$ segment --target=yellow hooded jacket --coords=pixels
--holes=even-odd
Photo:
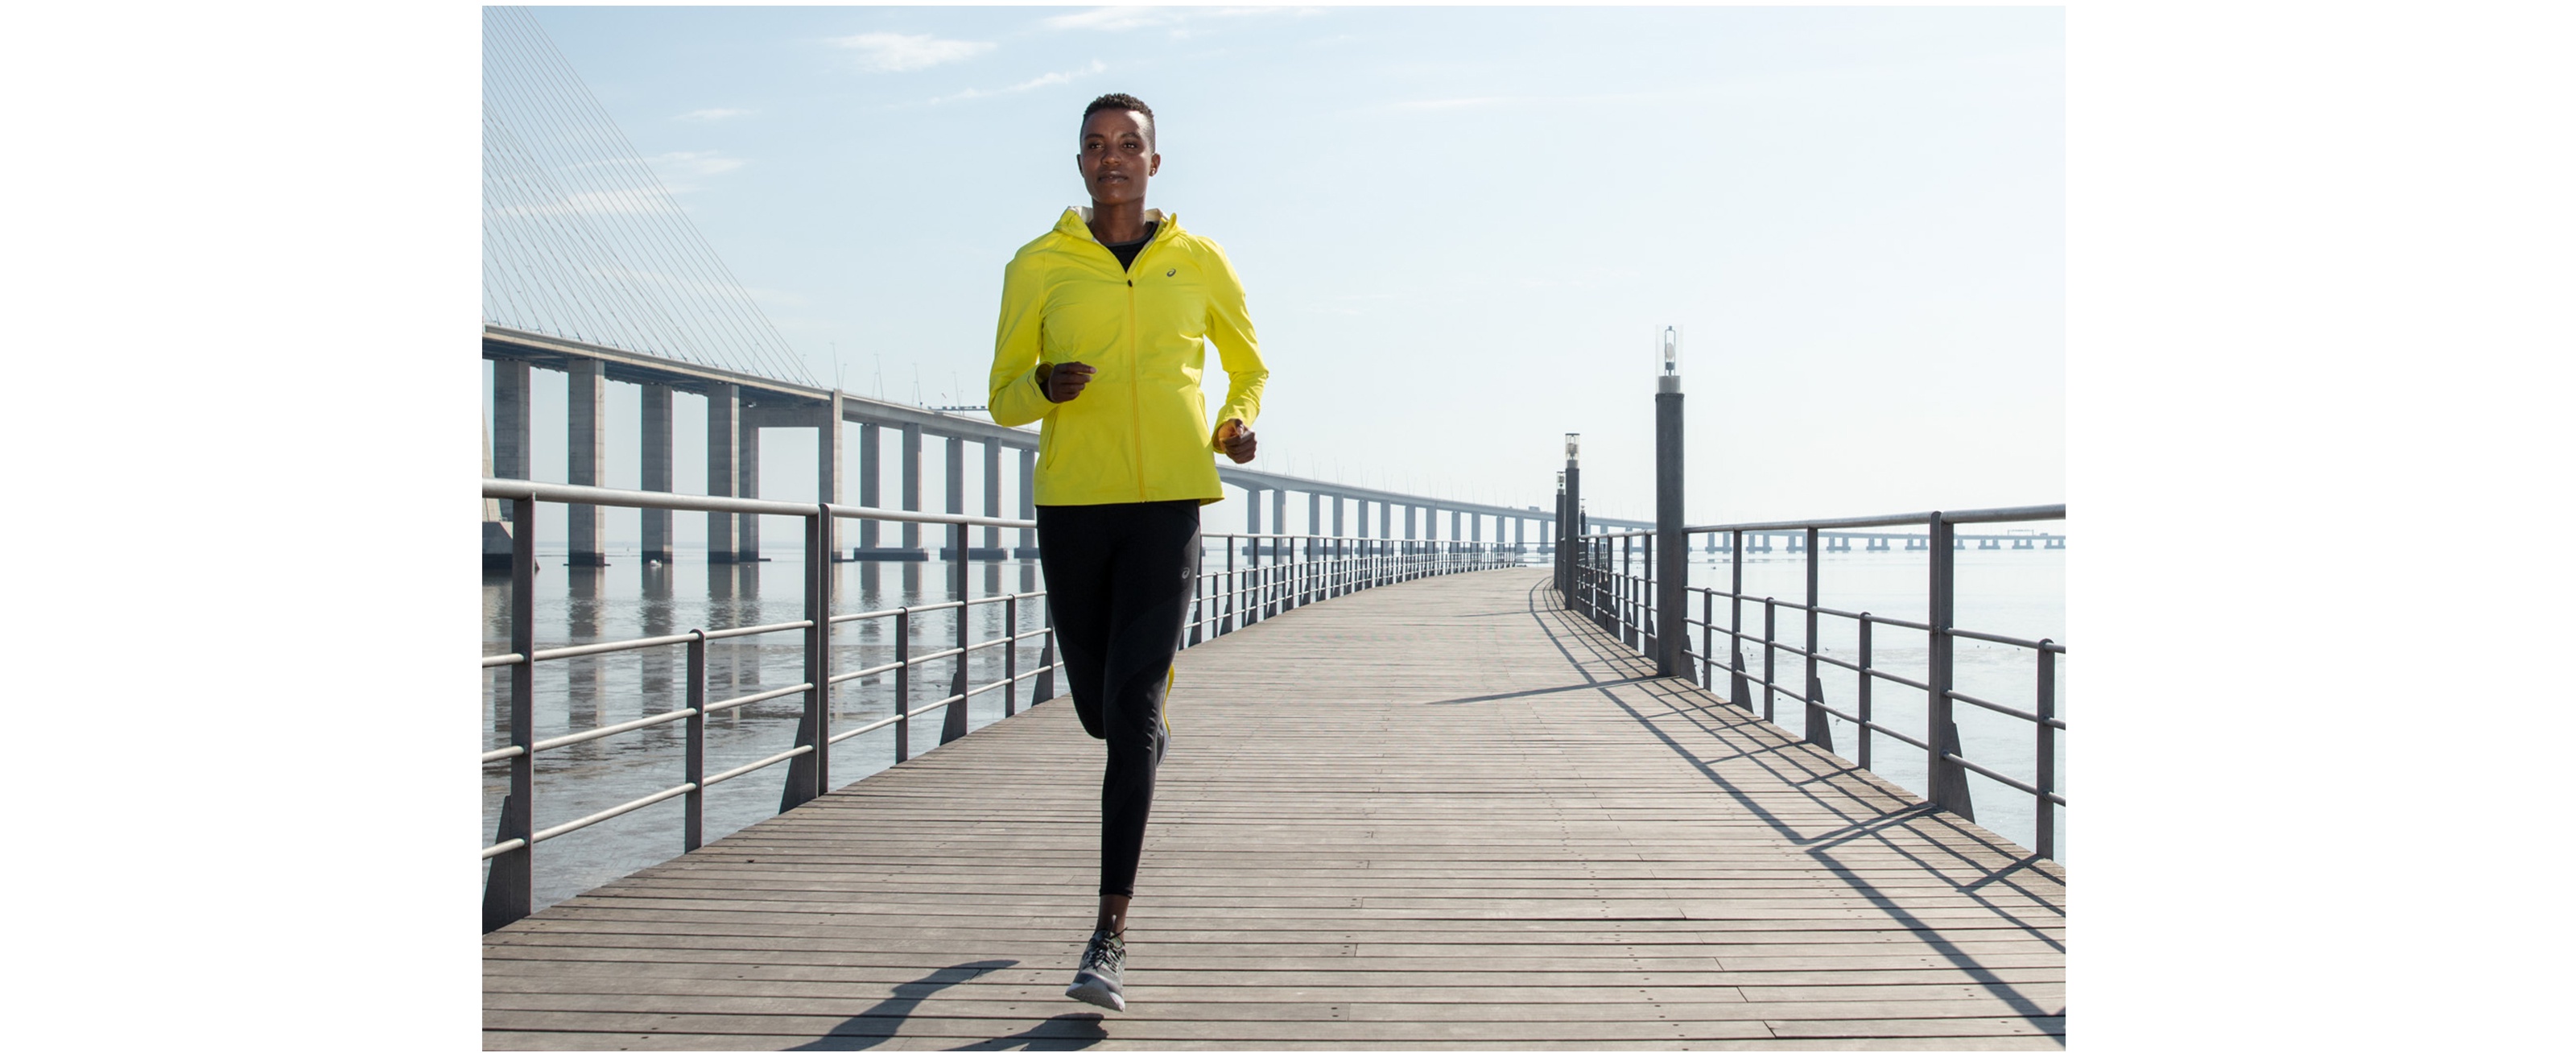
[[[1038,505],[1083,505],[1193,499],[1209,504],[1224,497],[1215,464],[1214,423],[1239,417],[1248,427],[1256,420],[1266,376],[1238,277],[1217,244],[1183,230],[1175,217],[1149,209],[1145,218],[1160,225],[1126,271],[1089,230],[1089,209],[1069,208],[1051,231],[1020,248],[1006,267],[989,395],[989,414],[1005,427],[1043,420],[1033,498]],[[1034,375],[1039,363],[1081,362],[1097,370],[1084,392],[1066,403],[1049,402]],[[1206,341],[1215,341],[1230,386],[1222,410],[1210,421],[1201,388]]]

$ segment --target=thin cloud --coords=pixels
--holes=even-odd
[[[1322,13],[1316,8],[1260,7],[1215,8],[1111,6],[1044,18],[1041,23],[1049,28],[1062,30],[1079,29],[1118,31],[1165,26],[1179,26],[1185,23],[1210,19],[1287,15],[1304,17]],[[1187,31],[1175,29],[1175,34],[1186,35]]]
[[[1509,97],[1493,96],[1399,101],[1391,104],[1394,109],[1422,111],[1454,109],[1492,105],[1516,101]]]
[[[691,122],[706,122],[722,120],[734,117],[751,115],[757,112],[753,110],[721,108],[704,108],[673,116],[673,120]]]
[[[651,158],[648,163],[661,172],[696,177],[712,176],[738,169],[746,163],[741,159],[721,157],[717,151],[698,151],[694,152],[671,152]]]
[[[1053,85],[1069,83],[1077,79],[1105,72],[1108,67],[1096,58],[1086,68],[1045,74],[1035,78],[998,89],[968,89],[958,93],[928,100],[933,104],[1016,93]]]
[[[828,39],[826,43],[860,52],[860,67],[875,72],[905,72],[967,58],[992,50],[996,45],[991,42],[939,39],[927,34],[911,35],[882,32],[874,32]]]

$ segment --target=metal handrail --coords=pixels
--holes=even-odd
[[[1052,699],[1059,661],[1052,625],[1022,632],[1019,604],[1046,598],[1046,590],[966,598],[963,559],[951,575],[958,599],[843,614],[829,614],[831,583],[823,519],[859,518],[947,525],[955,548],[964,552],[968,527],[1035,529],[1035,521],[615,489],[486,478],[484,496],[513,501],[511,647],[503,654],[481,656],[483,668],[510,668],[510,745],[481,753],[482,763],[509,761],[512,791],[504,800],[501,836],[480,855],[494,864],[486,891],[486,930],[527,915],[533,901],[533,845],[671,799],[685,800],[684,852],[700,847],[704,789],[791,760],[782,812],[828,788],[828,747],[873,731],[893,728],[897,764],[910,757],[909,729],[916,718],[942,711],[942,742],[966,732],[962,711],[944,712],[977,696],[1003,690],[1005,717],[1018,712],[1020,686],[1035,679],[1030,706]],[[794,516],[806,521],[806,619],[543,649],[533,647],[534,504],[541,502]],[[1203,547],[1184,647],[1303,605],[1361,589],[1433,575],[1516,565],[1525,546],[1505,542],[1372,538],[1320,534],[1203,533],[1226,551],[1224,570],[1209,569]],[[687,648],[689,705],[658,714],[538,741],[533,738],[533,678],[537,664],[670,646]],[[681,721],[688,723],[684,782],[557,826],[532,831],[535,754]],[[706,703],[706,642],[788,631],[805,631],[808,675],[799,683]],[[715,775],[702,776],[706,716],[801,693],[807,708],[795,747]],[[830,668],[830,633],[833,626],[893,618],[894,661],[836,675]],[[832,730],[829,696],[833,686],[893,674],[894,713],[856,728]],[[913,616],[953,611],[958,631],[952,645],[913,654]],[[954,663],[952,690],[937,701],[916,705],[909,698],[914,670],[939,662]],[[1005,668],[1000,680],[970,683],[973,654],[1002,647]],[[1001,603],[1005,625],[995,636],[977,641],[966,612]],[[1021,671],[1018,643],[1040,639],[1039,665]],[[1250,560],[1237,567],[1238,547]]]
[[[1728,703],[1752,709],[1751,689],[1761,688],[1761,719],[1775,720],[1777,698],[1786,697],[1807,711],[1807,741],[1834,750],[1826,715],[1859,727],[1858,765],[1873,769],[1873,736],[1884,735],[1925,752],[1934,805],[1974,818],[1973,804],[1963,775],[1971,772],[2032,796],[2036,810],[2038,855],[2055,857],[2054,810],[2067,802],[2056,786],[2054,733],[2068,727],[2055,713],[2054,662],[2067,648],[2053,639],[2032,640],[1947,625],[1956,578],[1950,554],[1965,544],[1953,529],[1961,524],[2063,520],[2063,504],[1684,527],[1681,534],[1734,534],[1727,548],[1734,571],[1732,588],[1684,585],[1676,630],[1682,634],[1682,653],[1701,686],[1716,689],[1719,676],[1729,679]],[[1934,558],[1929,618],[1920,622],[1831,608],[1818,603],[1815,564],[1826,529],[1926,525]],[[1572,540],[1564,569],[1567,604],[1643,653],[1651,654],[1656,636],[1654,530],[1578,533]],[[1949,646],[1959,638],[2030,650],[2038,666],[2038,705],[2031,711],[1968,695],[1951,687]],[[1955,701],[2030,723],[2035,733],[2037,784],[2004,775],[1963,757],[1950,707]],[[1748,595],[1742,589],[1743,534],[1801,532],[1809,564],[1808,595],[1800,600]],[[1932,674],[1920,681],[1873,666],[1871,629],[1883,626],[1923,632],[1930,643]],[[1926,693],[1926,734],[1919,739],[1874,720],[1872,685],[1883,681]],[[1819,617],[1843,618],[1858,624],[1860,643],[1857,661],[1825,655],[1817,645]],[[1830,665],[1856,674],[1858,713],[1832,708],[1817,696],[1817,671]],[[1782,608],[1805,616],[1804,645],[1780,639],[1775,619]],[[1805,662],[1805,681],[1787,685],[1774,665],[1782,654]],[[1757,632],[1744,625],[1744,607],[1759,604],[1764,622]],[[1759,670],[1746,668],[1746,644],[1759,649]],[[1732,615],[1721,625],[1714,608],[1723,597]],[[1697,594],[1699,617],[1691,617],[1691,594]],[[1720,636],[1730,660],[1717,660]]]

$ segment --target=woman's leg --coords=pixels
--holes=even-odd
[[[1120,541],[1110,567],[1110,616],[1108,652],[1103,667],[1103,719],[1108,755],[1104,772],[1100,894],[1103,931],[1122,932],[1127,900],[1131,896],[1164,740],[1163,711],[1168,676],[1194,590],[1199,552],[1197,502],[1181,501],[1125,506]]]

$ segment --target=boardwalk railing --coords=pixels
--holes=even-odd
[[[481,763],[511,765],[496,840],[480,853],[490,863],[484,907],[485,932],[527,916],[534,905],[534,845],[676,798],[684,801],[683,853],[701,847],[706,788],[787,762],[779,811],[790,810],[830,789],[830,747],[871,732],[892,729],[894,762],[910,759],[912,720],[941,709],[940,744],[968,734],[967,701],[998,689],[1006,718],[1019,712],[1021,686],[1032,679],[1030,705],[1053,698],[1058,660],[1052,625],[1021,632],[1023,605],[1042,604],[1046,590],[969,597],[966,559],[950,561],[950,601],[835,614],[828,520],[845,518],[947,525],[953,550],[966,553],[968,527],[1035,528],[1034,521],[741,498],[699,496],[486,478],[482,496],[513,502],[509,652],[482,657],[483,668],[509,668],[508,745],[482,753]],[[798,620],[537,650],[534,642],[535,506],[542,502],[800,517],[804,522],[804,616]],[[1357,590],[1434,575],[1520,565],[1519,547],[1499,542],[1415,541],[1279,534],[1202,534],[1203,552],[1184,644],[1195,644],[1297,607]],[[686,650],[686,702],[675,710],[543,740],[535,739],[534,674],[537,663],[672,646]],[[685,721],[682,783],[546,829],[534,829],[535,757],[545,751]],[[707,716],[801,693],[805,705],[793,747],[713,775],[704,772]],[[709,702],[707,641],[800,632],[805,663],[799,683]],[[890,619],[893,660],[859,669],[835,671],[831,652],[833,627]],[[893,715],[845,729],[832,728],[834,687],[872,680],[891,688]],[[911,703],[915,675],[934,675],[943,663],[949,676],[946,697],[916,707]],[[919,617],[949,611],[955,634],[915,651]],[[997,679],[973,684],[970,660],[976,652],[1003,647],[1003,669]],[[1001,605],[1001,632],[988,639],[974,640],[972,608]],[[1021,642],[1041,640],[1039,663],[1029,670],[1018,669]],[[1221,569],[1209,569],[1203,545],[1218,542],[1226,555]]]
[[[1728,678],[1730,703],[1752,710],[1751,687],[1761,687],[1761,718],[1775,722],[1775,696],[1785,696],[1804,706],[1803,738],[1833,751],[1829,714],[1858,728],[1857,765],[1874,770],[1873,736],[1883,734],[1924,752],[1931,804],[1975,821],[1966,775],[1970,771],[2034,798],[2036,817],[2033,849],[2042,857],[2056,858],[2055,810],[2067,802],[2057,787],[2057,734],[2067,726],[2056,714],[2056,659],[2066,648],[2050,639],[2028,640],[1959,628],[1953,624],[1956,591],[1955,552],[1965,545],[1954,528],[1966,524],[2063,520],[2064,505],[2040,506],[1682,528],[1685,548],[1690,534],[1723,534],[1732,572],[1728,588],[1688,587],[1679,627],[1692,671],[1701,686],[1715,691],[1721,670]],[[1819,532],[1904,525],[1929,526],[1929,571],[1925,622],[1823,607],[1819,600]],[[1657,624],[1654,531],[1585,534],[1573,551],[1574,589],[1568,603],[1639,652],[1653,655],[1662,626]],[[2031,651],[2036,671],[2035,710],[2025,710],[1956,691],[1952,643],[1962,638]],[[2027,722],[2033,730],[2033,783],[1996,771],[1963,755],[1952,704],[1963,703]],[[1743,584],[1746,534],[1801,531],[1807,570],[1804,602],[1748,595]],[[1915,680],[1873,665],[1874,630],[1883,628],[1922,633],[1926,642],[1926,681]],[[1924,693],[1926,715],[1920,738],[1875,720],[1873,687],[1879,680]],[[1819,617],[1847,619],[1857,627],[1857,660],[1847,661],[1822,652],[1818,634]],[[1854,713],[1832,707],[1824,700],[1819,665],[1831,665],[1855,673]],[[1781,640],[1776,630],[1779,608],[1804,613],[1803,646]],[[1794,688],[1781,682],[1776,659],[1783,652],[1804,662],[1804,680]],[[1760,604],[1762,622],[1758,636],[1744,628],[1746,604]],[[1760,649],[1759,674],[1748,672],[1744,651],[1748,641]],[[1728,637],[1727,660],[1720,663],[1714,637]],[[1728,600],[1727,624],[1719,625],[1715,602]]]

